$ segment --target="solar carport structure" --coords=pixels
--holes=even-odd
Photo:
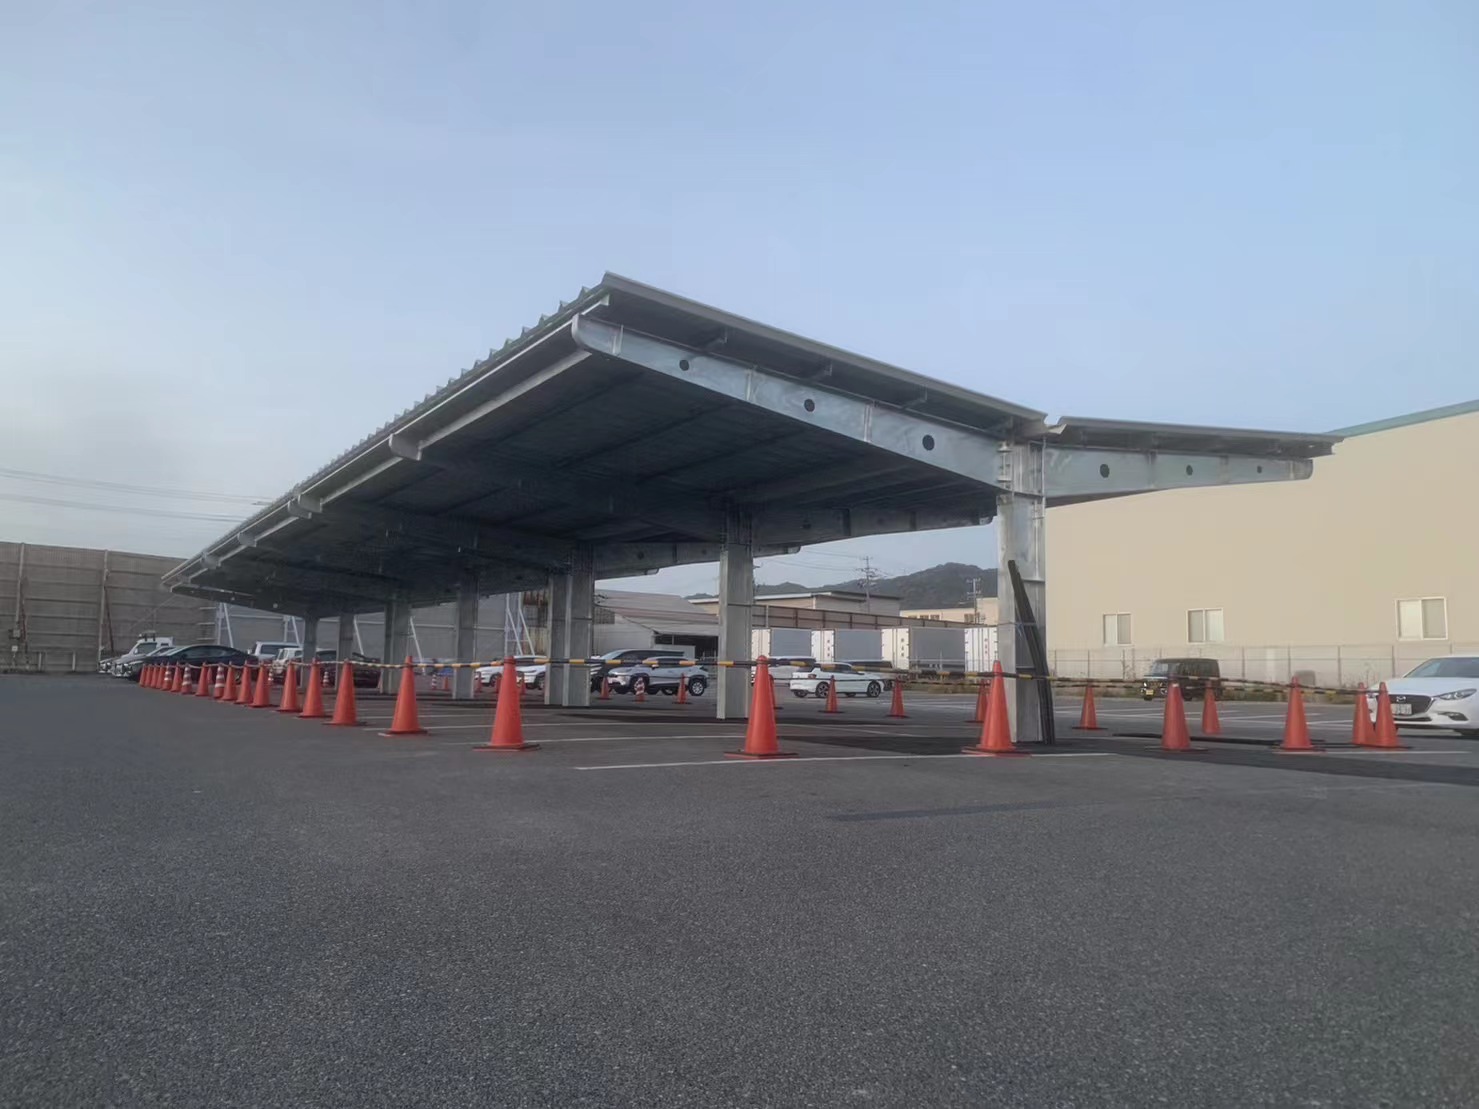
[[[469,659],[478,596],[548,586],[551,656],[583,658],[591,654],[594,583],[684,563],[719,562],[720,658],[748,658],[754,557],[844,538],[998,522],[1000,563],[1015,559],[1040,619],[1045,601],[1043,513],[1049,505],[1178,487],[1303,479],[1334,437],[1065,418],[1049,425],[1045,414],[860,357],[609,274],[600,282],[380,429],[165,578],[174,591],[303,615],[312,638],[318,617],[385,610],[385,660],[404,657],[411,605],[459,600],[459,658]],[[716,687],[719,716],[741,718],[748,710],[748,672],[721,668]],[[546,699],[572,707],[589,704],[588,681],[557,664],[550,669]],[[1001,655],[1008,673],[1017,665],[1018,636],[1002,634]],[[1034,739],[1035,714],[1012,704],[1022,740]],[[1005,586],[1000,599],[1001,622],[1014,622],[1017,602]],[[457,693],[467,695],[470,673],[461,669]]]

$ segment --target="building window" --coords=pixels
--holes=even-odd
[[[1397,601],[1398,638],[1406,640],[1428,639],[1439,640],[1447,639],[1446,599],[1439,596]]]
[[[1223,609],[1188,610],[1188,641],[1192,643],[1215,643],[1224,641],[1224,618]]]
[[[1131,644],[1131,614],[1123,613],[1103,615],[1103,643],[1107,646],[1122,646]]]

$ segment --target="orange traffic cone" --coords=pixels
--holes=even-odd
[[[234,702],[237,693],[236,678],[236,666],[227,665],[225,683],[219,699],[224,702]]]
[[[1370,749],[1392,751],[1404,749],[1399,739],[1389,693],[1384,681],[1379,686],[1377,709],[1373,741]]]
[[[751,759],[766,759],[794,757],[795,753],[780,750],[777,737],[775,714],[774,692],[766,656],[757,659],[751,710],[743,748],[737,752],[725,752],[725,757]]]
[[[635,680],[633,682],[635,696],[634,699],[637,703],[644,703],[646,700],[646,686],[645,681],[640,683]]]
[[[1375,746],[1375,736],[1370,713],[1366,687],[1363,683],[1358,683],[1353,721],[1352,743],[1357,746]]]
[[[416,701],[414,668],[411,658],[407,656],[403,666],[392,723],[389,730],[379,734],[389,737],[408,735],[427,735],[428,731],[420,726]]]
[[[257,675],[254,695],[249,707],[256,709],[269,709],[273,707],[270,693],[271,687],[269,669],[264,662],[257,667]]]
[[[1302,694],[1298,680],[1294,678],[1290,684],[1288,706],[1282,744],[1274,750],[1284,753],[1319,753],[1319,749],[1315,748],[1311,742],[1303,702]]]
[[[1025,756],[1030,753],[1019,749],[1013,744],[1006,698],[1004,672],[999,661],[994,664],[993,677],[989,687],[980,742],[975,746],[963,748],[962,752],[968,754],[994,756]]]
[[[601,680],[598,700],[607,701],[611,700],[611,693],[609,679],[603,675]]]
[[[908,714],[904,711],[903,690],[903,680],[896,675],[893,680],[893,691],[892,702],[888,717],[893,718],[906,718]]]
[[[239,706],[249,706],[251,702],[253,674],[253,664],[249,660],[243,663],[237,698],[234,703]]]
[[[1079,723],[1077,725],[1077,730],[1104,730],[1097,724],[1097,711],[1094,696],[1092,683],[1086,682]]]
[[[828,714],[839,714],[840,710],[838,705],[837,682],[835,673],[827,684],[826,706],[824,712]]]
[[[1201,727],[1202,735],[1213,736],[1221,734],[1221,727],[1215,688],[1210,682],[1205,688]]]
[[[301,707],[299,703],[296,671],[297,667],[296,662],[291,661],[286,664],[284,678],[284,690],[281,704],[277,711],[281,713],[298,713]]]
[[[194,694],[194,678],[197,668],[187,665],[184,670],[181,682],[176,691],[182,695],[187,696]]]
[[[978,684],[978,693],[971,723],[981,724],[985,722],[989,699],[989,683],[983,678]]]
[[[333,717],[325,722],[325,726],[350,727],[363,726],[357,717],[357,708],[352,667],[348,660],[340,664],[340,673],[335,687],[336,693]]]
[[[1166,703],[1163,720],[1162,751],[1182,753],[1193,751],[1190,742],[1184,702],[1179,683],[1170,681],[1167,688]]]
[[[212,692],[211,685],[211,680],[213,671],[213,667],[207,666],[202,666],[196,690],[195,691],[195,696],[201,698],[209,698]]]
[[[215,673],[211,695],[214,700],[219,700],[223,697],[226,678],[229,668],[228,664],[222,664],[218,665],[215,669]]]
[[[307,675],[303,706],[298,718],[305,719],[322,719],[327,715],[323,706],[323,687],[324,677],[316,657],[311,664]]]
[[[687,688],[688,682],[686,677],[680,670],[676,699],[676,703],[685,705],[688,701],[687,694]]]
[[[144,689],[151,688],[153,667],[149,664],[144,664],[140,671],[139,688]]]
[[[474,746],[473,750],[506,752],[536,749],[538,745],[525,742],[523,734],[520,698],[516,696],[506,696],[499,695],[490,739],[487,744]],[[517,689],[517,671],[513,657],[505,657],[499,684],[500,691],[505,688]]]

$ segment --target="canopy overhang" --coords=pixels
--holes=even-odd
[[[994,518],[998,493],[1020,491],[1020,445],[1031,444],[1042,468],[1034,487],[1052,504],[1194,485],[1303,479],[1339,437],[1068,418],[1049,424],[1045,414],[832,348],[609,274],[600,283],[429,396],[169,574],[165,582],[176,592],[307,614],[370,611],[392,600],[420,604],[449,600],[472,575],[484,594],[540,586],[579,556],[607,579],[719,559],[720,546],[740,536],[760,555],[850,537],[974,525]]]

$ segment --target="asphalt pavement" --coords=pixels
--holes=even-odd
[[[1479,744],[1437,736],[1409,738],[1410,750],[1387,756],[1340,748],[1350,709],[1311,706],[1321,756],[1279,756],[1257,741],[1179,757],[1156,753],[1157,707],[1126,701],[1100,706],[1107,734],[1074,735],[1077,703],[1063,705],[1064,742],[1031,758],[994,760],[959,754],[973,734],[970,697],[911,697],[906,720],[887,720],[885,703],[844,700],[842,717],[824,718],[817,703],[785,700],[781,744],[799,757],[763,765],[726,759],[743,728],[710,720],[711,705],[611,703],[582,714],[530,706],[525,724],[540,750],[513,755],[481,753],[490,710],[426,701],[427,737],[384,739],[390,703],[362,698],[366,729],[343,729],[94,678],[0,678],[0,1105],[307,1105],[1471,1105],[1479,1101],[1479,963],[1473,956],[1479,868]],[[1250,739],[1277,737],[1283,706],[1225,705],[1224,725]]]

